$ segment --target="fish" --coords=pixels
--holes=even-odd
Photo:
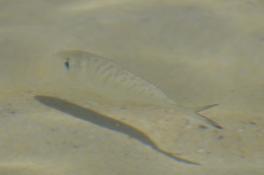
[[[136,140],[144,145],[149,147],[158,152],[178,162],[179,162],[192,165],[200,165],[200,163],[185,159],[185,158],[178,157],[171,153],[162,149],[146,134],[135,127],[132,126],[126,123],[112,118],[91,109],[85,108],[81,106],[60,98],[49,96],[38,95],[33,97],[41,103],[47,106],[62,112],[68,114],[81,120],[83,120],[106,129],[120,133]]]
[[[113,99],[115,98],[120,101],[124,102],[128,102],[136,104],[153,104],[160,105],[164,102],[168,103],[169,99],[167,97],[163,92],[152,84],[124,69],[113,61],[111,59],[96,55],[92,53],[83,51],[75,50],[63,51],[56,54],[63,60],[67,75],[71,81],[76,82],[81,82],[83,88],[91,89],[106,97]],[[171,100],[169,103],[174,103]]]
[[[212,104],[192,109],[189,109],[180,105],[170,98],[159,88],[150,82],[132,73],[113,61],[112,59],[100,56],[96,54],[80,50],[65,50],[56,54],[62,61],[65,68],[65,74],[69,79],[67,80],[73,82],[76,92],[82,89],[91,90],[106,98],[117,101],[123,104],[142,105],[155,105],[167,108],[168,107],[178,112],[181,112],[183,116],[188,116],[212,128],[222,129],[223,127],[215,121],[214,121],[199,113],[210,108],[219,105],[217,104]]]

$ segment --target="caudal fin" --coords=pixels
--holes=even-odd
[[[201,112],[209,109],[218,105],[219,104],[210,104],[212,105],[201,106],[203,107],[198,107],[194,109],[195,116],[199,118],[206,123],[211,126],[218,129],[223,129],[223,127],[215,121],[211,119],[210,119],[205,116],[199,113]]]
[[[214,127],[218,129],[223,129],[223,127],[215,121],[210,119],[203,115],[199,113],[195,113],[195,115],[202,119],[202,120],[213,127]]]

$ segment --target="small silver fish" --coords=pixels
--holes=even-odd
[[[120,66],[110,59],[103,57],[87,52],[79,50],[69,50],[56,53],[62,60],[66,70],[66,74],[69,78],[69,80],[74,82],[74,86],[78,92],[78,88],[89,89],[99,94],[104,97],[114,100],[118,101],[125,104],[148,105],[156,105],[170,108],[178,112],[182,112],[182,116],[186,116],[191,117],[206,124],[211,127],[222,129],[222,126],[216,122],[200,114],[199,112],[210,108],[217,105],[216,104],[210,105],[205,106],[190,110],[177,104],[171,99],[161,90],[151,83],[138,76],[135,75],[128,71],[124,69]]]

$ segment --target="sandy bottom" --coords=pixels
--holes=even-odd
[[[162,174],[171,175],[179,174],[186,175],[246,175],[250,174],[263,175],[264,153],[264,80],[263,59],[264,39],[263,30],[264,4],[259,0],[201,1],[161,1],[99,0],[57,1],[33,0],[17,1],[1,0],[0,6],[0,174],[9,175],[42,175],[46,174],[67,175],[77,174],[110,175],[124,174],[129,175],[158,175]],[[203,114],[224,126],[222,130],[207,128],[180,115],[177,111],[149,106],[117,105],[110,102],[94,92],[84,89],[73,91],[68,85],[83,86],[82,82],[66,82],[63,64],[56,58],[55,53],[66,49],[77,49],[94,52],[112,59],[124,68],[157,86],[178,104],[191,108],[216,103],[220,105],[203,112]],[[202,166],[193,166],[174,161],[127,136],[83,121],[39,103],[34,99],[34,95],[47,95],[65,99],[85,107],[91,108],[117,120],[127,123],[143,132],[155,141],[159,147],[180,157],[199,162]]]

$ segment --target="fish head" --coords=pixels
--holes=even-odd
[[[56,56],[60,59],[62,64],[67,71],[74,71],[86,69],[92,61],[97,59],[98,56],[95,55],[89,52],[87,52],[79,50],[66,50],[56,53]]]
[[[82,55],[82,51],[76,50],[65,50],[67,51],[63,51],[56,53],[56,56],[59,58],[59,62],[60,60],[62,66],[64,66],[64,68],[68,71],[70,71],[76,69],[78,66],[80,69]]]

